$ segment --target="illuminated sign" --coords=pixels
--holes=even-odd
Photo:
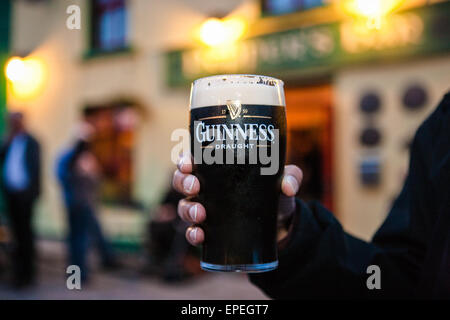
[[[380,28],[369,28],[363,23],[359,23],[354,20],[290,30],[254,37],[225,46],[215,47],[201,47],[190,49],[171,51],[166,54],[168,82],[170,86],[184,85],[199,77],[223,73],[259,73],[286,78],[308,76],[313,73],[330,72],[337,68],[356,63],[405,58],[425,54],[450,51],[450,1],[390,15]]]

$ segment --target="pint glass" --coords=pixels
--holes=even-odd
[[[194,162],[193,174],[200,180],[200,191],[197,200],[206,208],[207,218],[202,225],[205,235],[202,253],[201,266],[204,270],[228,272],[263,272],[275,269],[278,264],[277,256],[276,233],[277,211],[286,151],[286,118],[283,82],[272,77],[252,75],[219,75],[196,80],[192,85],[190,101],[190,117],[191,151]]]

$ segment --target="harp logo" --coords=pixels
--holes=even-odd
[[[227,107],[230,114],[231,119],[233,120],[237,118],[241,115],[242,109],[241,102],[238,100],[228,100],[227,103]]]

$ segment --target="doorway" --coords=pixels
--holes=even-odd
[[[330,85],[322,85],[318,86],[286,88],[286,95],[288,135],[287,163],[299,166],[302,170],[304,175],[302,185],[298,194],[299,197],[306,201],[314,200],[318,200],[330,210],[333,210],[332,178],[333,174],[332,157],[332,89]]]
[[[84,119],[94,126],[96,130],[96,134],[90,145],[91,150],[98,161],[101,169],[102,176],[100,188],[103,202],[112,204],[116,204],[134,207],[140,207],[133,197],[133,150],[135,146],[136,114],[133,105],[113,103],[109,104],[94,106],[89,106],[84,109]]]

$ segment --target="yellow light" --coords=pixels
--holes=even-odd
[[[203,43],[207,45],[212,47],[217,46],[228,45],[233,43],[241,38],[245,32],[246,26],[245,22],[241,19],[236,17],[232,17],[223,19],[211,18],[205,21],[202,25],[200,29],[200,38]]]
[[[215,18],[211,18],[206,20],[201,27],[200,31],[200,35],[201,39],[204,43],[208,45],[213,46],[220,44],[223,40],[225,36],[225,28],[221,20]]]
[[[381,22],[385,16],[392,12],[399,7],[404,0],[345,0],[341,2],[339,1],[336,2],[341,4],[345,12],[355,16],[364,18],[367,22],[367,26],[371,28],[375,27],[378,29],[380,28]]]
[[[22,59],[15,57],[14,57],[10,59],[6,65],[5,72],[7,78],[11,81],[21,81],[25,76],[26,70],[25,65]]]
[[[240,39],[243,35],[245,31],[246,25],[244,21],[244,20],[237,18],[227,18],[229,19],[225,19],[223,23],[224,23],[227,34],[228,41],[233,42],[234,42]]]
[[[9,87],[10,91],[15,97],[23,100],[27,100],[35,97],[42,89],[45,76],[45,69],[43,63],[39,59],[32,57],[23,58],[13,57],[6,63],[5,72],[6,76],[9,81]]]
[[[381,2],[380,0],[368,1],[360,0],[356,0],[356,8],[359,13],[364,16],[369,17],[373,17],[381,15]]]

